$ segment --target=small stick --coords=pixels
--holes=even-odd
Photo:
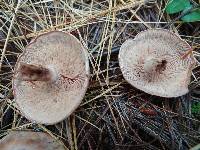
[[[181,56],[182,61],[183,60],[187,58],[187,56],[192,54],[192,51],[195,50],[191,48],[190,50],[189,48],[188,52],[187,50],[185,54]]]

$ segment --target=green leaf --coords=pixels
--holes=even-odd
[[[193,103],[191,107],[191,110],[193,114],[200,114],[200,102],[199,102],[196,104]]]
[[[191,7],[190,1],[188,0],[169,0],[169,1],[166,7],[166,12],[169,14],[173,14],[181,11],[188,8],[189,7]]]
[[[200,144],[196,145],[196,146],[191,148],[190,150],[200,150]]]
[[[185,22],[191,22],[200,21],[200,8],[193,10],[192,12],[182,17],[181,20]]]

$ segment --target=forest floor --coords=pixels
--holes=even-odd
[[[142,149],[152,150],[163,149],[177,149],[184,150],[189,149],[200,143],[200,104],[199,69],[198,64],[200,53],[200,26],[199,22],[189,23],[185,23],[180,20],[179,14],[169,15],[164,11],[167,0],[152,0],[148,3],[143,0],[115,0],[111,1],[107,0],[70,0],[67,2],[63,0],[4,0],[0,2],[0,36],[1,62],[0,83],[0,139],[12,130],[22,130],[41,131],[49,133],[50,135],[64,143],[67,149],[100,149],[104,150],[115,149],[123,150]],[[84,99],[76,111],[69,117],[63,121],[57,124],[49,126],[33,123],[23,117],[17,108],[12,93],[12,79],[14,67],[17,59],[31,40],[41,34],[55,30],[64,31],[69,32],[77,37],[87,48],[89,56],[91,72],[91,77],[89,86]],[[120,70],[118,59],[118,53],[123,42],[130,38],[134,38],[139,32],[153,28],[160,28],[167,29],[175,33],[190,44],[194,50],[193,53],[197,61],[197,66],[193,71],[189,94],[175,98],[164,98],[150,95],[135,88],[125,81]]]

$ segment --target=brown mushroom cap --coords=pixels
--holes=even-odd
[[[39,36],[27,46],[25,51],[19,58],[15,68],[15,72],[14,76],[17,76],[18,72],[23,63],[23,69],[27,72],[32,69],[32,72],[27,75],[33,74],[31,78],[35,78],[34,82],[26,81],[17,79],[13,77],[13,83],[14,97],[19,108],[25,117],[32,121],[39,123],[48,124],[54,124],[64,119],[68,116],[78,107],[82,100],[85,94],[86,90],[88,86],[89,78],[89,63],[86,50],[85,50],[80,42],[72,35],[64,32],[54,31]],[[37,80],[39,74],[40,76],[40,71],[35,77],[33,72],[36,67],[40,66],[48,68],[48,70],[54,74],[52,82],[46,82]],[[32,64],[27,67],[25,66],[28,64]]]
[[[3,150],[65,150],[64,146],[59,143],[49,135],[45,133],[39,132],[21,131],[13,131],[10,133],[1,140],[0,141],[0,149]]]
[[[186,94],[188,91],[188,85],[190,82],[191,72],[195,65],[195,59],[192,54],[185,55],[189,50],[191,53],[191,48],[189,44],[182,40],[175,34],[167,30],[161,29],[152,29],[141,32],[134,39],[130,39],[124,42],[121,47],[119,54],[119,62],[122,73],[124,77],[130,84],[139,89],[149,94],[164,97],[177,97]]]

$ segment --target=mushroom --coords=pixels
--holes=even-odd
[[[71,34],[57,31],[53,31],[39,36],[28,45],[25,50],[19,58],[17,62],[15,67],[13,81],[12,80],[14,94],[14,98],[17,105],[25,117],[34,122],[45,124],[54,124],[61,121],[71,114],[80,104],[84,96],[88,86],[89,78],[89,63],[86,50],[85,50],[80,42]]]
[[[119,64],[123,75],[126,80],[133,86],[149,94],[158,96],[163,97],[177,97],[186,94],[188,91],[188,84],[190,83],[190,79],[192,71],[195,65],[195,59],[192,53],[192,49],[189,44],[181,39],[175,34],[167,30],[161,29],[151,29],[141,32],[133,39],[129,39],[123,43],[120,49],[119,56]]]
[[[0,141],[0,149],[3,150],[65,150],[64,145],[61,144],[49,135],[50,134],[40,132],[22,131],[12,131],[6,136],[2,139]]]

